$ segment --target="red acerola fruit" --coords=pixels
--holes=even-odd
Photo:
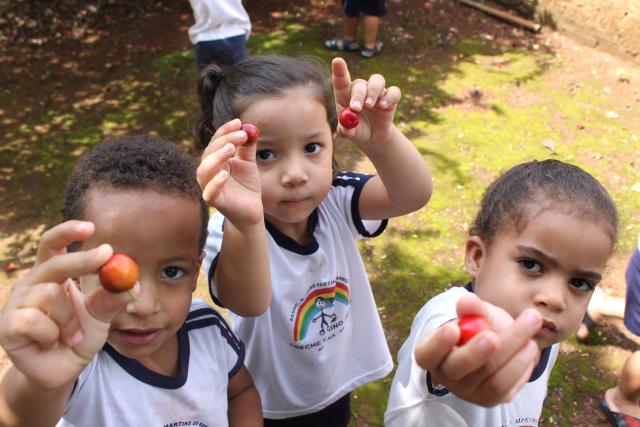
[[[134,260],[125,254],[116,253],[104,264],[99,268],[99,277],[103,287],[110,292],[114,293],[118,293],[130,290],[138,280],[139,272],[138,266]]]
[[[469,315],[458,319],[458,325],[461,332],[459,340],[457,344],[459,346],[466,344],[470,340],[477,334],[482,331],[490,329],[490,325],[486,319],[480,316],[474,315]]]
[[[359,114],[347,107],[340,112],[339,117],[339,121],[342,126],[347,129],[351,129],[357,127],[359,123]]]
[[[254,125],[249,123],[244,123],[246,124],[242,124],[241,129],[247,133],[247,144],[252,144],[256,142],[260,134],[259,128]]]

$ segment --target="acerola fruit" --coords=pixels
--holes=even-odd
[[[99,268],[99,277],[103,287],[110,292],[114,293],[118,293],[130,290],[135,285],[138,280],[139,274],[139,270],[135,260],[124,254],[116,253],[104,264]]]
[[[357,127],[359,123],[359,114],[347,107],[340,112],[339,117],[339,121],[342,126],[347,129],[351,129]]]
[[[246,132],[248,137],[247,140],[247,144],[252,144],[256,142],[260,134],[259,128],[254,125],[249,123],[246,123],[241,125],[241,129]]]
[[[461,332],[459,340],[457,344],[459,346],[466,344],[470,340],[477,334],[482,331],[490,329],[490,325],[486,319],[480,316],[474,315],[469,315],[458,319],[458,325]]]

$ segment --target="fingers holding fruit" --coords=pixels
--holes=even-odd
[[[360,79],[351,80],[346,63],[340,58],[335,58],[332,63],[332,80],[337,109],[339,113],[339,122],[338,133],[342,136],[349,138],[356,142],[366,143],[377,140],[386,140],[393,127],[393,118],[397,104],[401,96],[400,89],[394,86],[387,88],[385,78],[379,74],[372,74],[368,80]]]
[[[69,345],[80,340],[78,321],[68,297],[68,290],[74,286],[69,278],[95,273],[98,269],[112,254],[110,245],[102,245],[92,250],[76,252],[54,256],[34,267],[30,272],[14,285],[0,317],[0,336],[2,336],[2,345],[9,349],[17,349],[34,341],[45,347],[50,346],[60,338]],[[50,239],[44,242],[44,246],[60,241],[56,239]],[[48,236],[56,236],[55,232]]]
[[[51,258],[56,255],[66,253],[68,246],[73,243],[86,240],[94,234],[95,227],[92,222],[75,220],[70,220],[55,226],[43,233],[36,255],[36,265],[41,263]]]
[[[236,191],[248,190],[253,193],[259,195],[260,184],[255,161],[257,141],[260,133],[259,129],[254,125],[249,123],[242,123],[238,118],[226,123],[217,130],[208,146],[203,154],[201,162],[197,169],[197,180],[203,191],[203,197],[210,205],[220,209],[224,209],[223,205],[228,201],[228,195],[235,201],[239,197]]]
[[[8,353],[15,351],[34,342],[42,348],[50,348],[60,340],[68,344],[73,341],[74,336],[78,330],[79,326],[63,286],[58,283],[50,282],[46,283],[39,283],[14,289],[12,293],[12,301],[8,301],[4,309],[0,328],[3,346]]]

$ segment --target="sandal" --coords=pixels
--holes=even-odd
[[[383,43],[381,42],[377,42],[373,48],[363,48],[360,52],[361,56],[368,59],[374,57],[379,54],[382,49],[383,45]]]
[[[333,39],[325,41],[325,47],[330,50],[347,51],[354,52],[360,50],[360,47],[358,43],[355,39],[346,39],[341,35]]]
[[[640,420],[634,417],[617,412],[612,411],[609,406],[606,400],[601,400],[600,405],[608,420],[612,426],[617,427],[636,427],[640,426]]]

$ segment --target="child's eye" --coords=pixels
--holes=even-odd
[[[185,274],[184,270],[181,268],[173,266],[171,266],[163,269],[161,275],[163,278],[176,279],[183,277]]]
[[[539,273],[542,272],[542,268],[541,264],[536,261],[529,259],[524,259],[518,261],[522,268],[529,272],[535,273]]]
[[[582,292],[587,292],[592,291],[595,287],[595,285],[587,280],[579,278],[574,278],[570,280],[571,285],[579,291]]]
[[[310,143],[305,146],[305,152],[310,154],[317,153],[321,148],[320,144],[316,143]]]
[[[265,150],[267,149],[263,150],[258,150],[256,153],[256,159],[261,161],[265,161],[272,160],[274,157],[274,153],[270,150]]]

